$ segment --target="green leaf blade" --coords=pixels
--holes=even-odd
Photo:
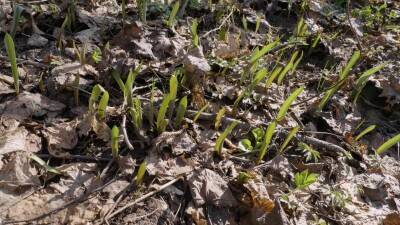
[[[304,89],[305,87],[304,85],[294,91],[285,101],[282,105],[280,111],[278,112],[277,119],[276,119],[278,122],[282,120],[285,116],[292,103]]]
[[[225,139],[228,135],[230,133],[231,133],[234,128],[238,123],[240,121],[236,120],[218,137],[216,141],[215,152],[219,155],[221,155],[222,146]]]
[[[381,154],[385,152],[394,145],[399,142],[400,142],[400,134],[397,135],[384,143],[384,144],[381,145],[376,152],[376,156],[377,155]]]
[[[15,48],[13,39],[7,32],[4,39],[4,41],[7,53],[9,57],[11,65],[12,72],[14,83],[15,91],[18,96],[19,92],[19,77],[17,65]]]

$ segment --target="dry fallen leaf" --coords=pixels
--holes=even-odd
[[[196,206],[199,207],[205,204],[212,204],[219,207],[229,207],[236,206],[236,201],[228,186],[226,181],[216,173],[214,171],[207,169],[196,169],[188,178],[188,184],[190,188],[193,198],[193,200]]]

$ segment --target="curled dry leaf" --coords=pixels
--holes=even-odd
[[[74,121],[59,123],[45,129],[44,134],[47,140],[48,144],[48,149],[50,154],[56,157],[68,157],[69,153],[62,150],[63,149],[73,149],[78,142],[78,135],[76,131],[76,127],[79,121],[76,120],[72,120]]]
[[[86,135],[87,135],[89,131],[93,130],[98,136],[101,139],[106,142],[110,141],[111,139],[111,135],[110,137],[111,130],[104,121],[100,121],[96,118],[96,114],[88,113],[84,115],[77,128],[78,128],[78,132],[79,136]]]

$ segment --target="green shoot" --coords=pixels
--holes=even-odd
[[[320,158],[320,156],[319,152],[313,149],[308,145],[306,143],[300,142],[298,144],[298,150],[302,152],[306,157],[306,162],[310,161],[312,158],[316,164]]]
[[[294,61],[296,58],[299,52],[300,51],[296,51],[292,56],[290,61],[289,62],[285,67],[282,72],[279,76],[277,82],[278,85],[280,85],[284,77],[287,73],[288,71],[292,69],[294,65]],[[299,64],[298,63],[299,61],[295,63]],[[291,70],[294,71],[294,70],[295,69]]]
[[[376,128],[376,125],[372,125],[370,126],[360,133],[355,139],[355,141],[359,140],[361,137],[370,132]]]
[[[171,95],[169,94],[167,94],[163,100],[160,107],[157,118],[157,129],[158,133],[160,133],[164,132],[168,124],[168,120],[164,118],[167,111],[168,106],[170,101]]]
[[[118,127],[114,125],[111,131],[111,144],[112,156],[115,161],[118,155],[119,148],[118,143],[119,131]]]
[[[55,174],[60,175],[61,173],[54,168],[50,166],[44,161],[42,159],[35,155],[33,155],[29,157],[31,158],[31,159],[35,161],[44,168],[48,171]]]
[[[254,128],[253,130],[252,128],[251,134],[252,132],[255,142],[254,149],[258,149],[262,144],[263,138],[265,134],[264,130],[260,128]]]
[[[303,90],[305,86],[303,85],[292,93],[285,101],[282,105],[280,111],[279,111],[276,119],[278,122],[282,120],[285,116],[289,108],[292,103],[298,96]]]
[[[148,116],[149,122],[151,127],[154,127],[154,95],[155,85],[155,81],[153,78],[153,81],[151,91],[150,99],[149,114],[149,118]]]
[[[261,20],[261,16],[258,16],[257,19],[256,23],[255,32],[256,34],[258,32]]]
[[[170,88],[169,92],[170,96],[169,106],[168,107],[167,117],[170,121],[171,120],[175,106],[175,102],[178,88],[178,83],[177,76],[173,75],[174,76],[171,76],[169,83]]]
[[[141,68],[142,64],[142,62],[134,71],[130,70],[126,81],[124,87],[124,105],[128,106],[129,107],[133,107],[132,88],[134,82]]]
[[[302,51],[300,56],[296,61],[293,66],[291,71],[292,77],[295,71],[303,56],[303,51]]]
[[[140,186],[142,183],[144,175],[146,171],[146,162],[144,162],[146,161],[142,162],[139,168],[135,183],[138,186]]]
[[[225,107],[222,107],[219,111],[216,117],[215,123],[214,125],[215,129],[219,129],[218,128],[221,123],[222,118],[225,113],[226,110]]]
[[[89,99],[89,111],[93,113],[95,112],[95,110],[94,103],[98,101],[99,98],[101,93],[103,93],[103,95],[100,100],[98,107],[98,114],[99,118],[103,118],[105,114],[107,103],[108,105],[109,96],[108,92],[100,85],[98,84],[93,87],[91,95]]]
[[[109,100],[109,96],[108,92],[104,90],[103,94],[100,100],[98,107],[98,114],[97,114],[100,119],[104,118],[107,105]]]
[[[264,78],[268,72],[268,69],[263,69],[259,71],[258,71],[254,78],[254,79],[250,85],[245,88],[238,97],[235,101],[233,107],[233,111],[237,109],[238,104],[239,104],[243,97],[251,93],[257,84],[261,82]]]
[[[232,131],[239,121],[237,120],[236,120],[218,137],[216,141],[215,152],[219,155],[221,155],[221,151],[223,143],[225,139]]]
[[[280,75],[280,73],[283,68],[281,67],[277,67],[272,73],[269,77],[266,83],[265,87],[268,88],[269,88],[273,81],[276,77],[279,73]]]
[[[356,83],[357,87],[357,92],[354,99],[354,103],[356,103],[360,94],[362,90],[366,84],[368,80],[369,77],[374,74],[380,70],[388,64],[388,62],[386,62],[378,66],[368,70],[365,72],[358,78]]]
[[[78,49],[75,45],[75,41],[73,41],[73,47],[76,54],[78,58],[81,65],[84,65],[86,61],[85,55],[86,57],[87,42],[83,43],[83,44],[80,50],[78,50]]]
[[[172,27],[170,26],[172,26],[176,15],[179,9],[179,1],[176,1],[176,3],[174,5],[168,20],[167,23],[167,27],[170,28]]]
[[[279,150],[279,153],[282,153],[290,141],[298,131],[300,127],[298,124],[296,127],[295,126],[284,141],[282,145]]]
[[[228,30],[225,28],[221,28],[219,31],[219,36],[218,36],[220,41],[222,41],[226,42],[228,34]]]
[[[57,46],[60,51],[62,47],[62,39],[64,31],[69,19],[69,16],[68,13],[59,31],[60,32],[57,40]]]
[[[245,31],[247,31],[248,30],[247,21],[244,15],[242,17],[243,28],[244,26]]]
[[[178,127],[180,125],[184,118],[184,115],[186,111],[187,107],[187,96],[185,96],[180,100],[179,105],[177,111],[176,117],[175,119],[175,123]]]
[[[141,22],[146,23],[147,11],[147,0],[136,0],[137,6],[138,6],[138,10],[139,18]]]
[[[326,92],[324,96],[321,100],[319,104],[318,109],[317,111],[321,111],[322,109],[326,104],[332,96],[337,89],[343,84],[344,80],[347,76],[350,70],[354,65],[356,63],[360,56],[361,53],[358,49],[353,55],[345,68],[341,73],[339,76],[340,79],[335,86],[327,91]]]
[[[15,48],[13,39],[12,38],[7,32],[4,39],[4,41],[5,45],[8,56],[10,60],[12,72],[13,80],[14,78],[14,83],[15,91],[18,96],[19,92],[19,77],[17,65]]]
[[[68,19],[66,27],[69,32],[72,32],[72,28],[74,28],[76,27],[76,23],[75,4],[76,4],[75,0],[74,0],[72,1],[71,1],[68,7],[68,13],[67,11],[68,17]]]
[[[91,57],[95,63],[97,63],[101,61],[102,57],[102,53],[100,49],[100,48],[97,47],[93,52],[91,56]]]
[[[317,225],[327,225],[327,224],[324,220],[319,218],[316,214],[312,214],[314,220],[307,220],[308,224]]]
[[[143,124],[142,113],[141,104],[139,98],[136,97],[134,100],[134,108],[130,108],[130,110],[129,111],[132,118],[133,123],[135,127],[136,128],[140,130],[141,128],[142,130]]]
[[[123,20],[124,21],[125,21],[126,11],[126,0],[122,0],[121,8],[121,12]]]
[[[317,177],[318,175],[313,173],[309,174],[308,175],[308,170],[309,169],[305,170],[300,173],[296,173],[294,178],[295,186],[296,184],[296,189],[294,190],[298,190],[306,188],[317,181]]]
[[[279,76],[277,82],[278,87],[281,83],[283,79],[287,73],[293,66],[293,62],[289,62],[285,67]]]
[[[240,172],[237,178],[238,183],[242,184],[243,183],[250,179],[254,179],[255,177],[255,176],[250,174],[246,172]]]
[[[307,54],[309,56],[311,55],[314,49],[318,43],[318,42],[320,39],[322,32],[323,31],[319,31],[316,38],[315,39],[311,45],[309,50]]]
[[[377,155],[381,154],[385,152],[394,145],[399,142],[400,142],[400,134],[397,135],[384,143],[384,144],[381,145],[376,152],[376,156]]]
[[[191,26],[189,26],[193,41],[193,45],[196,47],[198,46],[199,38],[197,31],[198,22],[196,17],[193,21]]]
[[[278,45],[279,43],[279,41],[274,41],[276,42],[273,42],[265,46],[250,58],[248,62],[251,63],[257,62],[256,61],[267,53],[274,47]]]
[[[113,69],[111,74],[112,74],[113,77],[116,81],[122,92],[125,92],[125,86],[121,78],[119,73],[114,69]]]
[[[202,113],[203,112],[208,108],[209,104],[207,104],[204,106],[198,111],[193,120],[193,123],[195,123]]]
[[[273,136],[275,129],[277,124],[276,121],[272,121],[267,128],[260,150],[259,154],[258,155],[257,164],[259,164],[262,160],[264,157],[266,153]]]
[[[11,27],[11,31],[10,34],[12,38],[14,38],[16,33],[17,27],[20,20],[21,13],[25,10],[22,4],[18,4],[14,7],[13,18]]]

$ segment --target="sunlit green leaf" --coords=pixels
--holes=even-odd
[[[179,1],[176,1],[176,2],[173,7],[173,8],[169,17],[169,19],[167,23],[168,28],[172,28],[171,27],[173,24],[173,22],[177,13],[179,9]]]
[[[298,124],[297,126],[293,128],[289,135],[287,137],[282,145],[279,150],[280,153],[284,152],[283,151],[286,147],[290,141],[298,131],[300,127]]]
[[[113,159],[115,160],[118,155],[119,148],[118,143],[119,131],[118,127],[114,125],[111,131],[111,146]]]
[[[276,77],[281,71],[284,68],[280,67],[277,67],[272,73],[269,77],[266,83],[265,87],[268,88],[269,88],[273,81]]]
[[[15,91],[18,96],[19,92],[19,77],[17,65],[15,49],[14,42],[11,36],[7,33],[6,34],[4,40],[5,45],[7,53],[8,54],[11,65],[12,72],[14,83]]]
[[[267,151],[276,127],[277,123],[274,121],[272,122],[271,122],[267,128],[260,150],[258,157],[257,164],[258,164],[261,162],[265,155]]]
[[[400,142],[400,134],[397,135],[384,143],[384,144],[381,145],[376,152],[376,156],[377,155],[381,154],[385,152],[394,145],[399,142]]]
[[[226,110],[225,107],[222,107],[219,111],[216,117],[215,123],[214,125],[215,129],[219,129],[218,128],[221,122],[223,116]]]
[[[303,189],[309,186],[317,181],[317,179],[318,175],[313,173],[309,174],[308,173],[308,169],[298,173],[296,173],[294,179],[296,185],[296,189]]]
[[[178,127],[180,125],[184,118],[184,115],[186,111],[187,107],[187,96],[185,96],[180,100],[179,105],[177,111],[176,117],[175,119],[175,123]]]
[[[215,150],[218,155],[221,155],[221,151],[223,143],[226,137],[231,133],[234,128],[238,123],[239,121],[236,120],[217,138],[216,143]]]
[[[274,41],[276,42],[273,42],[269,44],[264,47],[250,58],[249,61],[249,63],[253,63],[257,61],[257,60],[263,56],[270,50],[274,47],[278,45],[279,43],[279,41]]]
[[[54,168],[50,166],[44,161],[42,159],[35,155],[31,155],[33,156],[30,156],[30,158],[37,162],[40,165],[48,171],[55,174],[62,174]]]
[[[162,102],[158,113],[157,120],[157,129],[159,133],[160,133],[164,132],[166,127],[165,123],[169,123],[164,121],[165,117],[169,103],[171,97],[169,93],[168,95],[166,95]]]
[[[360,133],[355,139],[356,141],[360,139],[361,137],[370,132],[376,128],[376,125],[372,125],[370,126]]]
[[[146,165],[145,161],[142,163],[141,164],[138,171],[137,177],[135,183],[138,186],[142,184],[143,178],[146,171]]]
[[[253,150],[253,147],[251,141],[248,139],[243,139],[239,142],[238,146],[241,150],[245,152],[249,152]]]
[[[203,112],[208,108],[209,104],[207,104],[204,106],[198,111],[193,120],[193,123],[195,123],[201,114]]]
[[[278,122],[284,118],[293,101],[294,101],[303,90],[305,86],[303,85],[292,93],[285,101],[281,107],[280,111],[278,112],[277,119],[276,119]]]
[[[21,13],[24,11],[24,6],[22,4],[18,4],[14,6],[13,18],[11,27],[11,31],[10,34],[12,38],[14,38],[16,33],[17,27],[20,20]]]

